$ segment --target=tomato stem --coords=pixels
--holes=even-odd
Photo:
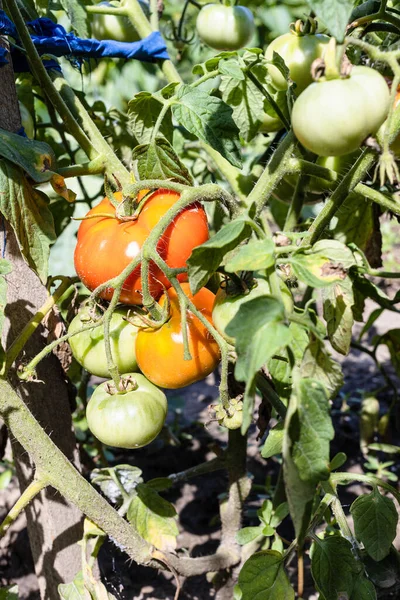
[[[23,492],[0,525],[0,539],[1,539],[20,514],[28,505],[48,484],[47,478],[40,478],[36,477]]]

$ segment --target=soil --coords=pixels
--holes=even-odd
[[[226,444],[226,434],[213,422],[204,427],[209,419],[208,407],[217,398],[217,378],[215,374],[203,381],[180,391],[168,392],[170,411],[169,423],[179,445],[166,445],[163,440],[158,439],[146,448],[133,452],[121,452],[114,457],[115,463],[133,464],[142,469],[144,481],[186,469],[214,457],[213,446]],[[178,485],[163,496],[175,504],[179,517],[180,534],[177,547],[185,549],[193,556],[201,556],[214,552],[218,545],[219,535],[218,496],[226,490],[226,480],[223,472],[215,472]],[[360,472],[365,461],[359,449],[359,412],[362,395],[383,386],[385,382],[369,356],[353,349],[348,357],[336,356],[343,366],[345,381],[342,391],[333,403],[332,410],[336,434],[332,449],[332,457],[338,452],[345,452],[349,459],[343,469]],[[106,542],[100,552],[99,563],[102,578],[111,593],[119,600],[173,600],[176,589],[174,579],[169,573],[159,572],[130,563],[124,554],[110,542]],[[39,600],[24,516],[22,514],[0,543],[0,586],[17,582],[21,600]],[[278,465],[276,460],[265,461],[260,455],[256,429],[254,425],[250,432],[248,469],[256,486],[246,503],[244,521],[245,525],[257,525],[252,516],[268,492],[269,477],[275,480]],[[205,600],[215,598],[214,586],[204,577],[195,577],[182,582],[181,600]],[[400,315],[386,310],[374,324],[369,337],[370,342],[375,335],[400,326]],[[17,482],[14,478],[7,489],[0,492],[0,520],[18,497]],[[341,488],[341,498],[346,509],[364,489],[359,484]],[[304,600],[317,600],[306,560]],[[387,390],[378,395],[383,415],[393,399],[393,391]],[[293,539],[292,527],[284,523],[280,532],[283,537]],[[400,600],[400,592],[385,590],[384,600]],[[382,350],[380,358],[393,376],[388,352]],[[399,431],[400,415],[398,410],[392,417],[392,431]],[[291,566],[288,573],[295,586],[297,578],[295,567]],[[391,471],[400,476],[400,464],[391,466]],[[366,313],[370,314],[376,305],[368,301]],[[394,545],[400,550],[400,533]],[[398,444],[397,436],[386,441]],[[386,291],[391,295],[396,291],[393,287]],[[343,412],[344,400],[348,408]]]

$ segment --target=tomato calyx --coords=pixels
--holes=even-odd
[[[133,391],[137,390],[139,386],[135,378],[131,375],[126,375],[128,376],[121,377],[118,388],[113,381],[110,381],[105,384],[105,388],[108,394],[112,396],[118,394],[124,394]]]
[[[309,16],[306,20],[299,19],[294,22],[290,24],[290,30],[293,35],[300,37],[307,35],[316,35],[318,28],[318,24],[317,20]]]
[[[226,406],[221,403],[210,407],[215,414],[215,419],[211,419],[218,421],[219,425],[231,430],[237,429],[241,427],[243,419],[243,404],[242,397],[241,395],[229,400]]]
[[[240,276],[233,273],[224,273],[225,279],[221,282],[220,286],[225,292],[229,297],[241,296],[249,294],[252,289],[258,286],[258,280],[254,277],[253,272],[242,272]]]

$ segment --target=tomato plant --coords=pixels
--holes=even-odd
[[[93,316],[93,309],[86,305],[78,313],[71,322],[68,329],[69,334],[74,334],[69,341],[74,358],[90,373],[99,377],[110,377],[106,355],[103,326],[76,333],[91,324],[95,325],[101,315],[98,313]],[[110,335],[111,351],[118,370],[121,374],[138,371],[135,353],[135,345],[138,328],[128,322],[129,308],[119,307],[112,314],[110,326]]]
[[[165,394],[139,373],[129,374],[131,380],[127,383],[128,391],[120,392],[110,391],[110,382],[101,383],[93,393],[89,401],[86,412],[88,425],[93,434],[103,443],[110,446],[130,449],[139,448],[148,444],[155,439],[163,427],[167,413],[167,400]]]
[[[158,569],[152,580],[152,598],[178,597],[182,577],[187,598],[291,600],[301,598],[373,600],[398,596],[400,553],[396,538],[400,496],[395,486],[400,472],[393,457],[399,454],[398,392],[400,335],[396,322],[399,296],[399,161],[400,111],[398,106],[400,21],[398,2],[348,0],[304,1],[223,0],[209,5],[192,0],[86,2],[79,0],[58,3],[6,0],[0,13],[0,197],[2,256],[0,260],[0,420],[0,490],[0,506],[9,507],[0,524],[0,539],[26,506],[33,557],[42,598],[78,598],[141,597],[145,594],[142,567]],[[24,536],[10,535],[3,549],[0,597],[18,596],[11,558]],[[22,136],[18,98],[34,116],[34,140]],[[213,524],[213,551],[195,549]],[[350,507],[342,488],[350,484],[356,496]],[[3,456],[7,435],[12,439],[13,459]],[[79,539],[81,515],[86,517],[80,544],[53,543]],[[25,580],[22,594],[37,595]],[[133,579],[125,561],[137,562]],[[22,492],[15,505],[16,485],[14,470]],[[108,537],[106,553],[98,552]]]
[[[368,136],[376,133],[386,118],[389,110],[389,90],[385,79],[376,71],[368,67],[355,66],[349,77],[315,82],[300,95],[293,106],[292,121],[294,133],[301,143],[309,150],[321,156],[337,156],[350,153],[358,149],[362,143]]]
[[[200,39],[212,48],[219,50],[236,50],[244,47],[250,42],[255,30],[254,19],[250,10],[246,7],[238,5],[234,6],[227,6],[215,4],[208,4],[201,9],[197,18],[196,25],[197,31]]]
[[[79,227],[77,244],[74,257],[76,272],[84,284],[91,290],[120,274],[140,253],[141,249],[151,230],[179,198],[179,194],[163,190],[159,190],[150,195],[136,220],[118,218],[114,207],[108,198],[104,198],[95,208],[91,209]],[[200,204],[197,203],[181,212],[168,227],[158,244],[158,250],[169,266],[175,268],[183,267],[193,248],[207,240],[208,236],[208,229],[206,216]],[[125,279],[119,299],[126,304],[138,304],[142,303],[140,267],[138,267]],[[149,288],[152,295],[157,298],[168,281],[153,263],[150,268]],[[104,299],[110,299],[113,293],[113,289],[107,289],[100,294]],[[120,201],[122,196],[117,194],[116,198]]]
[[[181,314],[177,292],[171,288],[160,298],[160,305],[164,306],[168,299],[170,306],[170,318],[159,328],[144,328],[139,331],[136,342],[136,354],[139,367],[146,377],[156,385],[164,388],[173,389],[181,388],[203,379],[217,367],[220,357],[218,346],[205,327],[195,315],[187,310],[187,324],[188,346],[191,356],[191,360],[185,360],[184,353],[184,340],[182,330]],[[188,284],[183,283],[182,289],[186,295],[207,320],[212,322],[212,309],[215,295],[205,287],[196,294],[192,295]]]
[[[283,59],[289,71],[290,78],[296,85],[294,94],[298,95],[307,87],[312,83],[311,65],[316,59],[324,57],[323,56],[330,38],[323,34],[310,33],[305,35],[295,29],[290,32],[276,38],[273,42],[268,45],[265,55],[266,59],[271,61],[275,52]],[[273,65],[269,65],[268,70],[273,86],[278,90],[286,90],[288,86],[288,82],[278,67]]]

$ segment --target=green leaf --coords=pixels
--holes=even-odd
[[[338,535],[333,535],[317,541],[313,542],[311,549],[311,571],[317,589],[323,596],[324,600],[337,600],[348,597],[350,599],[353,592],[355,581],[363,568],[361,563],[357,562],[352,552],[352,548],[350,542]]]
[[[374,221],[373,204],[364,198],[351,193],[340,207],[329,225],[334,238],[344,244],[353,243],[363,251],[367,250],[374,232]]]
[[[10,262],[4,259],[0,259],[0,336],[3,329],[5,318],[5,311],[7,304],[7,282],[5,276],[12,271],[12,266]],[[5,357],[4,350],[0,343],[0,364],[3,362]]]
[[[400,447],[388,444],[382,443],[373,443],[369,445],[369,449],[378,451],[390,454],[399,454],[400,452]]]
[[[338,42],[342,42],[344,38],[347,25],[354,6],[354,0],[308,0],[309,5],[316,15],[326,26],[333,37],[337,38]]]
[[[141,469],[131,465],[120,464],[114,467],[110,467],[98,469],[94,469],[91,473],[91,480],[93,484],[98,486],[102,492],[112,503],[119,504],[123,502],[123,498],[120,486],[124,489],[127,494],[131,495],[135,494],[136,488],[138,484],[143,482]],[[114,480],[118,479],[120,485]]]
[[[224,59],[219,62],[219,72],[222,76],[222,82],[225,78],[225,76],[232,78],[238,81],[244,81],[246,78],[244,73],[238,61],[238,57],[233,58]],[[221,86],[220,88],[222,92],[223,91]]]
[[[79,0],[60,0],[60,3],[66,12],[71,22],[73,28],[79,37],[84,38],[90,38],[87,23],[88,15],[83,5]]]
[[[343,385],[343,376],[341,367],[330,355],[327,351],[323,342],[318,339],[314,339],[309,345],[304,354],[300,369],[303,377],[309,377],[318,381],[327,389],[330,398],[334,398]]]
[[[264,295],[248,301],[241,305],[238,312],[226,328],[226,333],[235,338],[238,357],[235,368],[235,376],[238,381],[246,381],[246,386],[244,396],[242,433],[248,430],[252,417],[256,388],[254,379],[258,371],[273,355],[290,342],[291,336],[290,330],[283,322],[285,318],[283,306],[279,300],[271,296]]]
[[[329,478],[329,441],[333,439],[334,433],[329,414],[329,404],[325,389],[320,382],[308,378],[300,379],[297,374],[285,421],[285,429],[283,447],[284,477],[287,498],[299,545],[302,545],[310,521],[312,505],[318,483]]]
[[[128,510],[128,519],[135,528],[141,537],[159,549],[165,551],[174,551],[176,548],[176,538],[179,532],[176,522],[176,511],[172,504],[160,497],[156,490],[153,489],[145,484],[141,483],[136,488],[137,494],[132,500]]]
[[[266,239],[264,240],[251,240],[245,245],[239,248],[238,252],[226,262],[225,269],[227,272],[248,271],[256,271],[262,269],[267,269],[273,266],[275,261],[274,257],[275,243],[270,239]]]
[[[48,205],[48,199],[45,194],[32,186],[21,169],[4,160],[0,160],[0,211],[13,229],[22,255],[30,268],[36,272],[42,281],[46,283],[48,272],[48,262],[50,250],[50,245],[56,240],[53,218]]]
[[[337,282],[343,281],[346,277],[348,269],[356,263],[353,254],[349,248],[340,242],[333,240],[321,240],[315,244],[311,249],[303,253],[299,252],[287,259],[291,265],[296,276],[302,281],[312,287],[321,288]]]
[[[316,380],[304,378],[296,382],[290,401],[292,415],[288,423],[288,432],[291,442],[291,455],[303,481],[315,484],[328,479],[330,474],[329,465],[329,445],[334,436],[334,431],[330,416],[328,398],[324,387]]]
[[[400,329],[392,329],[379,338],[379,344],[385,344],[389,351],[391,359],[392,364],[395,369],[397,374],[400,375]]]
[[[91,595],[85,586],[82,572],[79,572],[74,578],[73,582],[66,584],[61,584],[58,586],[58,590],[61,600],[93,600]]]
[[[242,600],[294,600],[295,596],[294,590],[291,586],[283,564],[283,556],[278,552],[271,550],[256,553],[247,560],[241,569],[238,580],[238,584],[242,592]]]
[[[279,396],[285,398],[289,398],[291,393],[292,371],[293,367],[301,364],[306,349],[309,343],[309,335],[306,329],[296,323],[291,323],[289,327],[291,334],[291,341],[287,349],[280,353],[280,359],[276,358],[271,359],[268,364],[268,369],[272,378],[275,388]]]
[[[193,185],[193,180],[187,168],[178,157],[170,143],[166,139],[158,138],[149,143],[136,146],[132,155],[132,159],[137,161],[137,168],[140,179],[154,179],[173,180],[184,184]]]
[[[372,582],[366,578],[363,574],[360,574],[356,580],[355,580],[353,592],[351,596],[350,600],[376,600],[377,597],[376,590]]]
[[[129,130],[136,138],[140,144],[146,144],[150,142],[154,127],[163,107],[163,103],[161,102],[150,93],[143,91],[135,95],[133,99],[129,102],[128,107]],[[172,138],[173,128],[172,124],[171,111],[168,111],[163,117],[161,126],[157,136],[164,135],[170,142]]]
[[[232,108],[220,99],[197,88],[193,89],[183,84],[178,90],[176,103],[172,106],[173,113],[177,121],[191,133],[206,143],[210,145],[233,165],[240,168],[242,164],[240,154],[239,131],[232,117]]]
[[[284,434],[284,422],[282,421],[277,423],[274,427],[270,429],[261,452],[262,457],[267,459],[278,454],[282,453],[283,440]]]
[[[19,593],[18,586],[16,585],[12,585],[0,589],[0,600],[19,600]]]
[[[12,478],[13,472],[11,469],[5,469],[0,475],[0,490],[3,490],[7,488]]]
[[[362,557],[367,574],[369,578],[376,587],[387,590],[394,587],[395,585],[400,583],[400,553],[392,546],[391,550],[388,556],[379,562],[376,562],[365,553]]]
[[[239,545],[245,545],[255,540],[259,537],[263,535],[263,525],[256,527],[247,527],[243,528],[237,532],[236,536],[236,540]]]
[[[228,60],[237,56],[237,52],[224,51],[209,59],[204,63],[198,64],[193,67],[192,72],[193,74],[201,76],[217,69],[221,61]]]
[[[354,322],[354,318],[352,308],[354,304],[354,297],[351,278],[347,277],[342,281],[322,289],[323,309],[324,317],[327,322],[327,331],[332,347],[338,352],[344,355],[348,355],[352,338],[352,330]]]
[[[264,96],[251,80],[246,78],[240,82],[237,77],[227,76],[222,75],[220,89],[222,93],[222,98],[233,110],[233,119],[240,131],[240,133],[246,142],[251,141],[257,133],[263,118]]]
[[[37,183],[43,183],[48,181],[54,176],[55,160],[55,156],[53,151],[47,143],[31,140],[17,134],[0,129],[0,157],[6,158],[12,163],[19,166],[29,175],[31,179]]]
[[[230,222],[224,226],[209,240],[200,246],[194,249],[187,262],[190,286],[193,293],[197,293],[207,282],[212,273],[214,273],[221,263],[224,256],[250,235],[250,226],[243,220],[238,219]]]
[[[350,509],[354,522],[355,532],[357,539],[362,542],[369,555],[376,561],[380,561],[389,554],[393,540],[396,536],[396,530],[398,519],[398,515],[394,502],[389,498],[381,495],[378,489],[374,489],[370,494],[364,494],[358,497],[353,503]]]

